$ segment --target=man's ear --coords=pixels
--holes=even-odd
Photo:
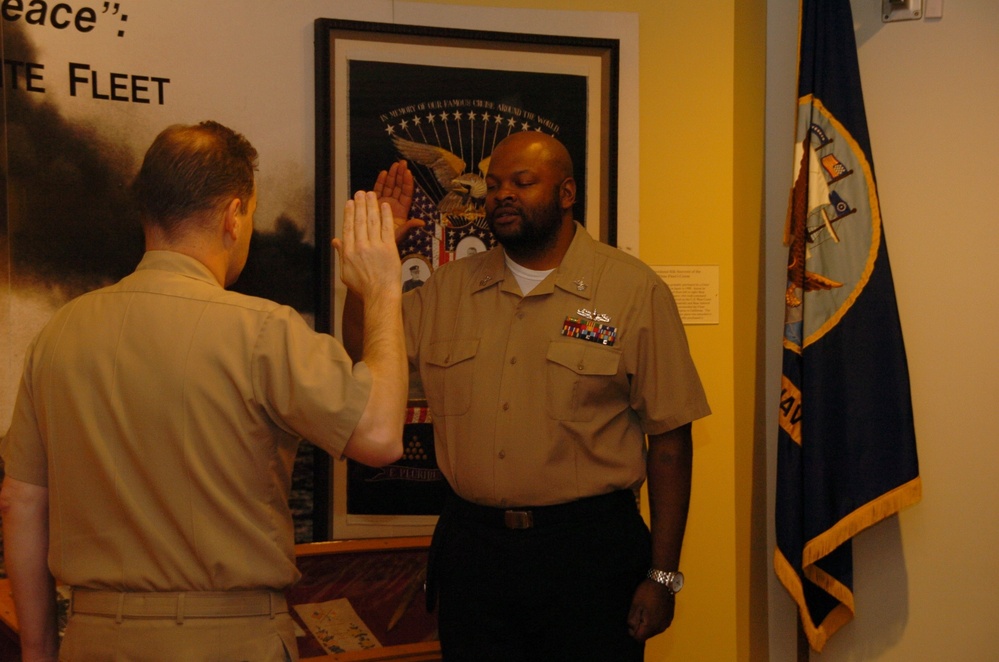
[[[238,198],[233,198],[225,208],[223,220],[223,228],[224,234],[234,241],[238,239],[240,232],[244,231],[238,217],[241,207],[241,200]]]
[[[574,179],[570,177],[563,180],[559,187],[559,195],[560,205],[563,210],[569,209],[574,205],[576,197],[576,183]]]

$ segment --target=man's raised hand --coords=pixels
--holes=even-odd
[[[425,225],[424,221],[409,216],[412,206],[414,187],[413,175],[404,159],[393,163],[387,171],[383,170],[379,173],[374,186],[374,191],[379,201],[389,205],[394,219],[395,233],[396,242],[402,242],[411,230]]]
[[[378,296],[387,292],[397,294],[401,292],[401,264],[396,243],[392,209],[388,203],[379,203],[376,193],[358,191],[352,200],[346,201],[344,213],[343,237],[333,239],[332,244],[340,258],[342,281],[364,301],[370,296]]]

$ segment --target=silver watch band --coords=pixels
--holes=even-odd
[[[647,572],[647,578],[664,586],[673,595],[681,589],[683,585],[683,575],[678,571],[664,571],[652,568]]]

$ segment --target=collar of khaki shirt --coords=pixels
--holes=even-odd
[[[569,248],[561,263],[554,272],[532,291],[531,295],[550,294],[556,286],[565,291],[586,300],[591,299],[596,248],[597,243],[577,221],[576,231]],[[472,291],[477,292],[503,283],[504,291],[519,292],[514,286],[515,280],[508,271],[505,262],[505,253],[501,248],[489,252],[472,277]]]

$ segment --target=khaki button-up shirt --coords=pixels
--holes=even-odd
[[[288,500],[294,459],[301,437],[337,456],[342,452],[367,402],[371,381],[365,364],[353,365],[343,349],[331,336],[314,332],[294,310],[269,301],[224,290],[204,265],[177,252],[148,251],[136,271],[115,285],[80,296],[56,313],[29,350],[10,430],[1,448],[8,476],[49,488],[51,526],[49,564],[55,577],[64,583],[96,589],[144,591],[200,591],[287,587],[298,578]]]
[[[665,432],[710,413],[707,402],[688,349],[684,330],[669,290],[650,268],[631,256],[595,241],[579,226],[562,264],[525,298],[506,266],[502,248],[464,258],[440,267],[424,286],[404,296],[404,318],[410,362],[418,368],[433,420],[437,461],[458,495],[473,502],[497,506],[547,505],[641,485],[645,475],[645,435]]]

